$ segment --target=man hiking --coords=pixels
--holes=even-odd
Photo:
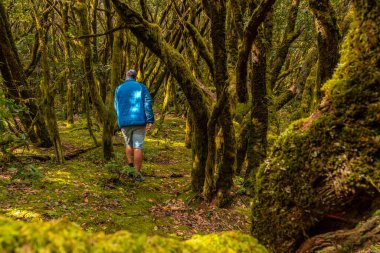
[[[154,122],[154,116],[152,108],[152,98],[146,86],[136,81],[137,72],[132,69],[127,72],[125,82],[118,86],[115,92],[114,104],[117,117],[118,125],[122,132],[126,145],[126,154],[130,168],[129,175],[134,177],[136,182],[140,182],[144,181],[144,177],[141,174],[141,170],[143,154],[144,139],[147,131],[150,131]]]

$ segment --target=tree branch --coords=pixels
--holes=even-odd
[[[93,34],[88,35],[84,35],[77,37],[72,37],[69,39],[78,40],[88,38],[90,38],[104,36],[108,35],[120,30],[126,29],[128,27],[125,25],[121,25],[123,26],[116,27],[110,30],[103,33]]]
[[[243,35],[243,41],[241,46],[239,49],[236,77],[237,85],[236,83],[239,102],[246,102],[248,99],[247,84],[246,86],[247,78],[247,66],[250,52],[252,48],[255,39],[258,33],[258,29],[259,25],[263,22],[267,14],[270,10],[272,6],[275,2],[275,0],[264,0],[256,9],[253,13],[251,17],[247,26],[245,27]]]
[[[196,80],[188,66],[186,61],[180,53],[166,42],[162,36],[161,30],[157,24],[151,23],[144,19],[140,14],[135,11],[127,4],[122,3],[118,0],[112,0],[116,10],[122,18],[126,25],[139,40],[157,56],[167,65],[168,69],[178,82],[185,95],[194,114],[197,120],[203,120],[208,118],[208,110],[203,92],[199,86]]]

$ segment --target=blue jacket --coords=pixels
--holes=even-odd
[[[132,79],[129,79],[117,87],[115,92],[114,105],[117,116],[118,124],[119,128],[127,126],[145,125],[148,123],[154,123],[154,116],[152,108],[152,99],[150,94],[146,86]]]

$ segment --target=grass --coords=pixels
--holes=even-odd
[[[165,216],[156,215],[151,209],[158,205],[163,208],[170,208],[171,200],[186,199],[192,195],[189,191],[191,164],[191,151],[185,148],[184,141],[184,120],[168,116],[156,139],[147,135],[145,144],[143,170],[146,180],[142,183],[136,183],[127,179],[120,181],[112,181],[113,175],[106,168],[106,164],[102,159],[102,151],[100,147],[91,150],[74,159],[59,165],[52,161],[42,162],[35,160],[21,159],[5,164],[0,171],[0,214],[20,220],[45,220],[62,219],[75,222],[88,231],[111,233],[122,230],[151,235],[180,236],[186,237],[199,231],[186,224],[174,224],[175,215],[194,213],[194,209],[176,213],[172,212]],[[71,152],[76,149],[84,149],[94,146],[83,121],[79,120],[68,129],[63,121],[59,124],[62,141],[66,152]],[[22,168],[30,165],[34,166],[42,176],[34,180],[11,179],[15,174],[14,168]],[[115,144],[116,162],[121,166],[125,163],[123,139],[120,135],[115,137]],[[22,154],[54,154],[53,150],[30,147],[29,151],[25,149]],[[241,206],[235,209],[242,217],[247,217],[248,207]],[[246,219],[244,229],[247,233],[248,223]],[[94,132],[100,141],[100,131]],[[223,226],[220,230],[226,230]]]

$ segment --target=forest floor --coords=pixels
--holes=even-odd
[[[40,220],[63,219],[75,222],[85,230],[112,233],[119,230],[126,230],[136,233],[154,234],[184,238],[188,238],[195,234],[205,234],[222,231],[239,230],[249,234],[249,197],[237,194],[230,208],[222,209],[197,201],[190,189],[191,173],[191,151],[184,146],[184,120],[173,116],[167,116],[163,126],[156,137],[148,135],[145,143],[143,171],[146,180],[139,184],[126,177],[118,177],[116,172],[120,171],[126,164],[123,140],[119,132],[114,145],[116,156],[115,160],[107,163],[102,160],[102,148],[95,146],[87,131],[84,119],[77,119],[76,123],[68,129],[62,121],[59,125],[64,150],[66,155],[75,157],[60,165],[51,160],[38,161],[54,154],[54,150],[32,147],[18,150],[16,156],[6,163],[0,164],[0,215],[23,220]],[[243,179],[236,177],[234,191],[238,192]],[[100,144],[101,131],[95,129],[95,133]],[[74,155],[85,150],[81,155]]]

